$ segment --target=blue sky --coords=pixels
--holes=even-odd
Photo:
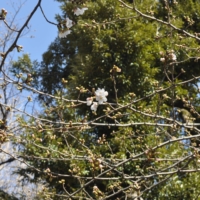
[[[42,54],[46,51],[48,47],[54,40],[58,34],[58,30],[56,26],[48,23],[43,16],[39,8],[31,19],[28,25],[29,29],[27,28],[24,30],[29,32],[23,36],[18,40],[17,44],[23,46],[22,52],[18,53],[16,49],[10,54],[13,60],[17,60],[19,56],[22,56],[22,54],[27,53],[29,54],[32,61],[35,60],[42,61]],[[9,24],[15,13],[18,7],[23,4],[16,17],[14,21],[19,30],[21,27],[27,19],[27,18],[38,2],[38,0],[0,0],[0,9],[2,8],[6,9],[8,13],[7,12],[6,20]],[[56,23],[55,16],[57,14],[61,14],[60,5],[59,3],[53,0],[42,0],[41,4],[44,12],[49,21]],[[24,106],[23,102],[27,102],[27,96],[31,96],[33,100],[35,96],[32,92],[24,92],[20,94],[20,105]],[[0,32],[4,32],[8,31],[7,26],[2,26],[3,22],[0,21]],[[26,112],[32,113],[32,108],[34,101],[32,103],[30,102],[27,107]],[[9,60],[8,56],[6,61],[9,67]],[[36,104],[37,110],[39,109],[38,105]],[[8,45],[6,51],[9,47]]]
[[[50,44],[57,36],[58,32],[57,27],[48,23],[44,18],[39,8],[29,23],[29,28],[30,26],[29,32],[28,34],[21,38],[19,40],[18,44],[23,46],[23,50],[22,53],[29,53],[31,58],[31,60],[36,60],[36,59],[40,61],[42,57],[42,55],[47,49]],[[24,4],[20,10],[20,11],[16,18],[15,22],[18,24],[19,28],[21,27],[22,23],[26,20],[28,16],[35,6],[37,4],[38,0],[5,0],[1,0],[0,7],[1,8],[5,8],[8,12],[6,21],[13,17],[14,12],[15,14],[15,10],[19,5],[19,4],[24,2]],[[42,6],[45,14],[49,21],[51,21],[55,23],[57,23],[55,19],[55,14],[61,14],[61,11],[59,7],[60,5],[59,3],[53,0],[42,0]],[[15,53],[15,58],[16,58],[21,55],[19,53]]]

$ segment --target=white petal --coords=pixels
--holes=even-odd
[[[92,104],[93,100],[94,99],[90,97],[86,99],[87,102],[87,106],[90,106]]]
[[[68,18],[66,18],[66,26],[67,28],[71,28],[73,25],[73,21]]]
[[[88,11],[88,8],[84,8],[80,9],[81,8],[76,8],[76,10],[74,10],[74,14],[78,16],[83,14],[87,9]]]
[[[64,38],[71,33],[71,30],[67,30],[67,31],[62,32],[64,31],[59,32],[59,36],[60,38]]]
[[[105,96],[108,96],[108,92],[106,90],[104,93]]]
[[[91,107],[91,111],[92,110],[96,112],[98,106],[97,102],[94,102]]]
[[[98,102],[99,104],[103,104],[103,100],[99,100]]]

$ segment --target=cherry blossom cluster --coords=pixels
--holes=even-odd
[[[96,112],[96,111],[98,107],[98,105],[102,104],[107,101],[108,92],[103,89],[98,88],[95,92],[95,97],[91,97],[90,97],[86,99],[87,102],[87,106],[91,106],[91,110],[95,112]],[[96,101],[98,102],[93,102],[93,99],[96,98]]]
[[[175,55],[174,50],[170,50],[166,52],[166,55],[164,52],[160,52],[160,54],[162,57],[161,56],[160,61],[164,63],[170,61],[171,62],[172,61],[176,61],[177,60],[176,53]]]
[[[70,29],[73,25],[74,24],[73,21],[68,18],[65,19],[67,20],[65,20],[61,23],[60,23],[58,27],[59,31],[59,36],[60,38],[64,38],[71,33],[71,30]],[[73,10],[74,14],[74,15],[79,16],[79,15],[83,15],[84,13],[88,8],[77,8]]]

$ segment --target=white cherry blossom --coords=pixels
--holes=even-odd
[[[73,21],[68,18],[66,18],[66,26],[67,28],[71,28],[73,25]]]
[[[160,58],[161,63],[162,62],[165,62],[165,58],[163,57],[164,58]]]
[[[79,9],[81,8],[77,8],[74,10],[74,14],[78,16],[84,14],[85,11],[89,9],[87,8],[83,8]]]
[[[87,106],[90,106],[92,104],[93,100],[93,99],[94,98],[90,97],[86,99],[87,103]]]
[[[172,52],[172,53],[169,54],[169,59],[172,61],[176,61],[177,59],[176,55]]]
[[[92,106],[91,107],[91,111],[92,109],[95,113],[96,112],[98,105],[98,103],[97,102],[93,102]]]
[[[177,59],[176,55],[173,53],[172,53],[171,57],[172,61],[176,61]]]
[[[99,104],[104,104],[102,103],[107,101],[107,100],[106,96],[108,96],[108,92],[103,89],[97,88],[99,89],[95,91],[96,100],[97,100]]]
[[[60,38],[64,38],[71,33],[71,30],[67,30],[65,31],[59,31],[59,36]]]

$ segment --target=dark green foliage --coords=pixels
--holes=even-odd
[[[0,199],[3,200],[17,200],[19,199],[3,191],[0,191]]]

